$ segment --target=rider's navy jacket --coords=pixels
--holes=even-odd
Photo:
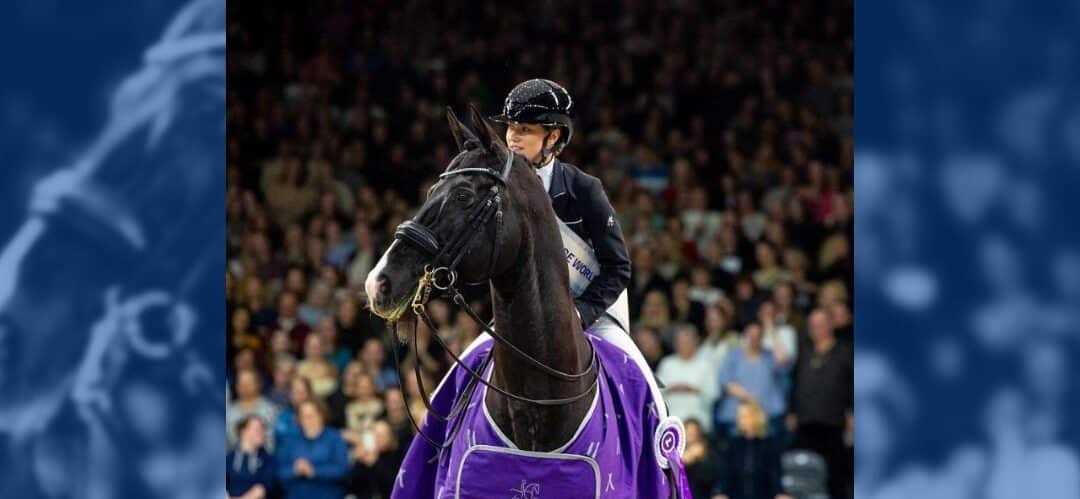
[[[631,277],[631,263],[618,219],[599,179],[582,171],[575,166],[555,159],[549,191],[555,214],[579,236],[593,247],[601,270],[582,295],[575,300],[577,308],[582,317],[583,324],[590,325],[604,313],[616,300],[622,291],[627,288]]]

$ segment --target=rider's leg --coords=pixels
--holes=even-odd
[[[649,386],[653,398],[657,403],[657,409],[661,418],[667,415],[666,405],[654,374],[640,351],[628,333],[616,322],[609,317],[604,315],[591,326],[590,331],[609,343],[614,345],[624,352],[629,361],[634,362],[642,373]]]

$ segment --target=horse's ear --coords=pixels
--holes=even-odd
[[[456,144],[460,150],[464,151],[466,141],[473,135],[464,127],[453,111],[451,107],[447,106],[446,111],[450,130]]]
[[[495,152],[501,149],[505,149],[505,145],[499,132],[494,129],[486,118],[485,119],[474,104],[470,103],[470,117],[473,127],[476,131],[478,139],[485,149],[492,152]]]

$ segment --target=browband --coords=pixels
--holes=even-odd
[[[504,185],[506,184],[510,172],[514,157],[513,153],[507,151],[507,158],[505,163],[501,172],[497,173],[488,168],[474,167],[458,169],[444,172],[438,177],[441,179],[457,174],[472,173],[480,173],[490,175]]]

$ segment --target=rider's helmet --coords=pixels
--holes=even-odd
[[[567,90],[556,82],[545,79],[531,79],[519,84],[512,89],[505,100],[502,114],[491,117],[495,122],[510,123],[537,124],[550,129],[559,127],[563,130],[559,140],[549,149],[543,148],[540,157],[545,158],[549,154],[558,154],[570,142],[573,132],[573,101]]]

